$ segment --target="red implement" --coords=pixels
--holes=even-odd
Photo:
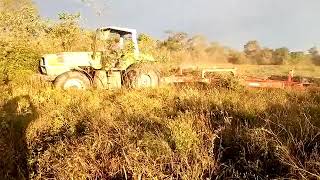
[[[283,77],[277,78],[270,77],[266,79],[265,78],[251,77],[240,77],[240,84],[246,87],[251,88],[277,89],[291,88],[298,89],[303,89],[310,86],[316,87],[312,84],[307,81],[295,81],[294,75],[294,71],[290,71],[287,78]],[[221,77],[217,76],[210,76],[215,73],[226,72],[230,74],[235,75],[236,69],[222,69],[215,68],[211,69],[204,69],[199,71],[194,71],[190,74],[186,73],[191,71],[179,69],[179,75],[175,75],[168,77],[162,78],[162,82],[166,84],[179,83],[203,83],[210,84],[215,83],[221,81]]]
[[[300,82],[295,82],[294,79],[294,72],[292,69],[289,73],[287,80],[280,80],[266,79],[252,78],[248,78],[243,81],[242,84],[247,87],[252,88],[276,88],[280,89],[287,88],[296,88],[300,89],[305,87],[310,86],[310,83],[304,82],[306,83]]]

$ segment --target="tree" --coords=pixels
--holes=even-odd
[[[1,0],[0,5],[0,69],[2,77],[0,77],[0,80],[4,80],[8,83],[8,79],[17,78],[23,79],[20,77],[26,74],[25,70],[35,69],[36,65],[40,55],[38,44],[41,35],[43,31],[43,25],[38,14],[38,13],[31,0],[22,0],[18,1],[14,0]]]
[[[244,51],[247,56],[254,56],[260,52],[261,48],[258,42],[259,41],[257,41],[253,40],[255,41],[250,41],[245,44],[244,47]]]
[[[186,49],[188,40],[188,34],[183,32],[179,32],[175,33],[171,32],[167,32],[169,33],[169,35],[168,39],[163,42],[163,46],[170,50],[174,51],[178,51]]]
[[[309,49],[308,52],[312,55],[318,55],[319,53],[319,51],[317,47],[313,47]]]
[[[311,47],[313,48],[309,49],[309,54],[310,52],[312,62],[316,65],[320,65],[320,55],[319,51],[317,47]]]
[[[251,62],[252,63],[258,63],[258,65],[261,60],[260,57],[261,59],[261,48],[258,42],[256,41],[249,41],[249,42],[245,44],[244,48],[244,52],[246,56]]]
[[[31,0],[22,0],[18,1],[12,0],[3,0],[0,4],[0,25],[1,35],[8,36],[15,38],[19,38],[23,37],[25,38],[37,36],[41,30],[41,21],[37,10],[34,6]]]
[[[248,63],[249,60],[248,60],[247,56],[243,53],[236,51],[233,50],[229,52],[228,61],[229,63],[236,64],[244,64]]]
[[[305,56],[304,52],[291,52],[290,54],[290,58],[289,58],[290,60],[290,64],[298,64],[298,63],[303,61],[303,60],[307,59],[306,54]]]
[[[272,64],[273,52],[273,50],[268,48],[263,48],[265,49],[260,50],[255,59],[257,64],[262,65],[267,65]]]
[[[151,53],[156,50],[158,46],[158,42],[150,36],[146,34],[140,34],[138,38],[139,46],[141,51],[145,53]]]
[[[274,51],[272,60],[272,64],[276,65],[280,65],[284,64],[289,61],[290,57],[290,52],[288,48],[284,47],[283,48],[279,48]]]
[[[72,46],[76,45],[77,40],[80,35],[82,32],[80,28],[79,23],[80,14],[79,13],[75,14],[61,13],[60,12],[59,17],[60,22],[52,27],[49,33],[52,34],[53,38],[59,39],[60,41],[61,46],[63,49],[63,51],[70,51],[72,48]]]

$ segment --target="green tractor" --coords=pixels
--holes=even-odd
[[[96,31],[93,46],[93,52],[64,52],[56,54],[47,54],[42,57],[40,61],[40,70],[42,75],[48,80],[53,81],[55,87],[63,89],[86,89],[93,87],[104,89],[117,89],[123,87],[134,88],[157,87],[160,82],[160,78],[159,74],[152,64],[155,60],[150,56],[140,54],[137,39],[137,31],[134,29],[115,27],[108,27],[104,28],[101,28]],[[111,43],[110,38],[111,36],[116,40]]]

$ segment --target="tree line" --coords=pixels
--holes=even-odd
[[[320,61],[318,48],[314,47],[308,50],[308,54],[302,51],[290,51],[287,47],[283,47],[274,49],[268,48],[262,48],[258,41],[248,41],[244,46],[244,52],[236,52],[232,53],[229,59],[229,62],[237,64],[247,64],[272,65],[278,65],[291,64],[291,65],[307,63],[312,63],[319,66]]]

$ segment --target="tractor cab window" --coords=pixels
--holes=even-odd
[[[94,52],[99,52],[100,55],[103,68],[107,69],[112,68],[110,67],[116,68],[120,66],[125,62],[128,57],[132,57],[133,53],[134,54],[140,53],[139,52],[136,39],[136,34],[133,30],[132,32],[128,31],[123,31],[116,29],[112,29],[108,30],[102,29],[104,30],[97,30],[95,40],[94,48]]]
[[[101,54],[101,58],[103,67],[107,69],[112,67],[116,67],[121,61],[122,57],[127,53],[125,53],[130,46],[128,43],[128,39],[132,37],[125,35],[121,36],[120,34],[116,33],[111,33],[108,31],[101,31],[97,33],[96,42],[97,51],[102,53]]]
[[[97,33],[96,43],[97,49],[99,52],[113,53],[117,51],[121,51],[124,53],[129,52],[133,52],[134,50],[134,45],[131,39],[132,39],[131,34],[121,35],[117,33],[111,33],[108,31],[101,31]]]
[[[121,49],[120,44],[121,38],[119,34],[111,33],[107,31],[103,32],[98,32],[97,35],[96,41],[97,51],[109,53],[111,53],[114,51],[118,51],[116,50]]]

